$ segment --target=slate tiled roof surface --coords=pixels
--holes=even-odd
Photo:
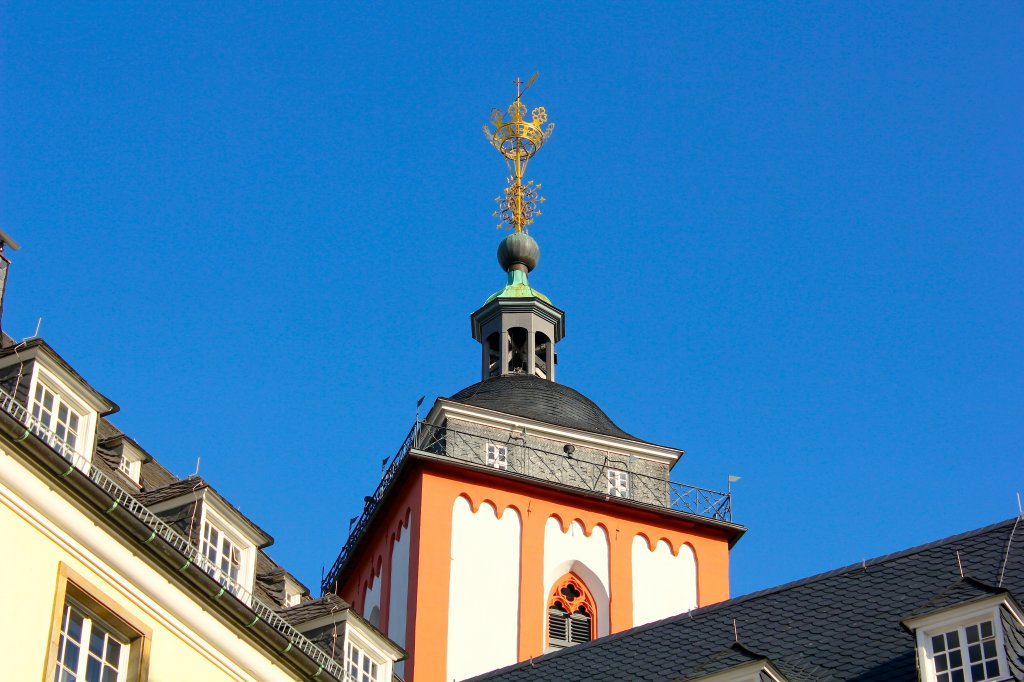
[[[772,661],[789,680],[917,680],[913,635],[901,626],[900,620],[962,581],[958,567],[957,551],[965,574],[989,586],[1001,586],[1018,598],[1024,593],[1024,521],[1013,519],[988,527],[697,610],[577,646],[473,679],[517,682],[587,680],[597,682],[628,679],[649,682],[681,682],[710,673],[709,661],[734,643],[734,623],[743,647]],[[974,598],[975,590],[967,590],[967,599]]]
[[[550,424],[610,436],[633,440],[638,440],[622,430],[593,402],[577,391],[567,386],[524,374],[513,374],[490,378],[461,390],[448,399],[452,401],[523,417]]]
[[[350,606],[345,600],[333,593],[329,593],[319,598],[307,601],[299,605],[278,611],[279,615],[294,626],[315,620],[324,616],[349,610]]]

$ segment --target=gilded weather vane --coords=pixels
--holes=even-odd
[[[547,123],[547,115],[543,106],[532,109],[530,122],[524,119],[527,109],[521,100],[522,95],[534,82],[539,74],[535,73],[522,89],[523,82],[518,78],[514,81],[517,91],[516,98],[507,110],[509,121],[504,119],[505,113],[498,109],[492,109],[490,120],[495,127],[494,132],[485,124],[483,130],[493,146],[503,155],[512,174],[507,180],[508,184],[503,195],[495,198],[499,209],[492,214],[502,219],[497,228],[507,227],[514,228],[516,232],[522,232],[541,212],[537,207],[546,200],[539,195],[540,186],[531,180],[524,184],[523,179],[527,164],[553,132],[554,123]]]

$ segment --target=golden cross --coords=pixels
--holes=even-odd
[[[517,89],[517,100],[520,98],[521,94],[520,88],[523,82],[520,77],[516,76],[518,77],[512,82],[516,85]]]

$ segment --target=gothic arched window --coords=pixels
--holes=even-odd
[[[555,585],[548,599],[548,647],[553,650],[592,640],[596,632],[596,612],[594,600],[584,582],[573,573],[566,573]]]

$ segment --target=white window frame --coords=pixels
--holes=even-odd
[[[390,660],[379,652],[361,637],[355,636],[350,623],[346,630],[344,657],[344,665],[347,682],[383,682],[391,679],[392,675]],[[375,673],[368,677],[364,675],[364,666],[368,663],[375,668]],[[351,669],[353,662],[357,666],[357,674],[353,675]],[[357,654],[354,662],[352,658],[353,653]]]
[[[75,682],[84,682],[90,656],[89,647],[90,635],[101,629],[104,634],[104,655],[108,638],[121,644],[118,660],[116,682],[136,682],[147,678],[152,630],[122,605],[102,593],[65,563],[61,561],[58,566],[58,577],[53,609],[44,680],[55,680],[58,669],[73,673]],[[79,636],[79,658],[73,672],[66,665],[66,618],[71,607],[82,616],[82,629]]]
[[[615,469],[608,469],[606,473],[607,481],[607,494],[613,497],[624,498],[628,499],[630,497],[629,490],[630,479],[629,472]]]
[[[505,445],[487,442],[485,450],[486,452],[485,459],[486,465],[492,468],[500,470],[508,470],[508,447]]]
[[[58,400],[79,416],[79,425],[75,446],[67,448],[83,459],[74,463],[86,472],[91,463],[97,416],[97,412],[88,406],[69,385],[52,372],[43,367],[38,359],[33,364],[34,369],[29,383],[27,406],[29,417],[33,414],[37,386],[40,384],[56,396]],[[53,427],[59,410],[55,404],[50,423],[41,424],[56,436],[56,431]]]
[[[225,540],[239,550],[239,563],[238,578],[234,581],[242,588],[241,590],[229,588],[238,598],[247,603],[251,600],[254,580],[256,546],[248,541],[220,514],[210,507],[208,496],[202,503],[203,509],[199,531],[199,548],[201,556],[215,564],[212,577],[226,585],[220,566],[223,544]],[[206,531],[208,527],[216,530],[221,537],[216,552],[217,561],[210,559],[207,553]],[[204,571],[209,568],[204,565]]]
[[[87,420],[86,412],[80,408],[76,402],[70,399],[58,389],[45,380],[37,380],[33,386],[29,401],[30,405],[29,410],[32,418],[52,433],[68,447],[76,453],[81,454],[81,449],[85,436],[84,430]],[[49,408],[44,403],[46,396],[52,397],[52,404]],[[61,409],[67,412],[67,420],[61,419]],[[67,433],[74,434],[73,442],[68,442]],[[61,438],[59,431],[62,425],[65,431],[65,436]],[[75,429],[70,428],[74,416]]]
[[[966,641],[963,632],[966,627],[986,621],[992,621],[1000,673],[995,679],[1004,679],[1009,675],[1005,649],[1005,633],[1002,625],[1001,608],[1006,605],[1012,616],[1024,624],[1016,610],[1009,607],[1005,598],[998,595],[981,602],[947,610],[918,619],[912,619],[907,625],[915,631],[917,643],[917,655],[921,679],[930,682],[936,682],[938,678],[932,646],[932,638],[959,629],[961,640],[961,649],[964,660],[963,668],[966,682],[972,681]]]
[[[56,661],[56,668],[64,672],[73,674],[75,682],[85,682],[90,658],[99,661],[101,677],[107,667],[115,667],[111,663],[106,661],[106,652],[110,639],[121,647],[117,657],[115,682],[123,682],[127,680],[129,654],[131,642],[119,634],[116,629],[105,622],[86,606],[68,596],[64,602],[62,613]],[[65,659],[71,637],[67,627],[71,620],[72,612],[76,612],[81,618],[80,640],[74,643],[78,648],[76,670],[71,670]],[[103,657],[96,657],[91,650],[92,635],[98,631],[104,634]]]
[[[139,485],[141,474],[141,470],[142,460],[131,459],[128,455],[121,453],[118,470],[135,483]]]

